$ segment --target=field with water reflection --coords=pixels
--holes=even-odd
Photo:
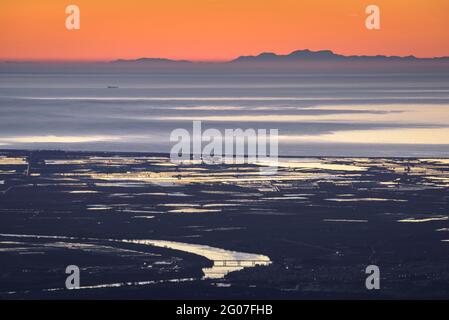
[[[166,156],[158,154],[2,151],[0,157],[0,224],[1,298],[34,297],[160,298],[189,297],[206,298],[229,297],[242,298],[297,297],[447,297],[449,293],[449,214],[447,206],[449,197],[449,161],[445,159],[318,158],[282,158],[276,175],[260,175],[260,167],[268,164],[208,165],[196,160],[175,165]],[[383,290],[373,293],[365,289],[365,267],[371,264],[380,265]],[[65,290],[65,267],[72,264],[81,268],[81,290]]]

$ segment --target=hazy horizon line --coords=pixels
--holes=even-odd
[[[158,59],[165,60],[168,62],[179,62],[202,63],[222,63],[231,62],[241,57],[246,57],[251,56],[255,57],[267,53],[272,53],[278,56],[278,57],[287,56],[297,51],[309,51],[313,53],[326,51],[331,52],[336,55],[347,57],[376,57],[383,56],[381,57],[402,58],[413,57],[417,59],[434,59],[449,58],[449,55],[435,56],[418,56],[411,54],[405,55],[369,54],[350,54],[348,55],[336,52],[332,50],[328,49],[313,50],[305,48],[306,49],[297,49],[285,54],[274,52],[276,51],[262,51],[258,53],[250,54],[241,54],[229,59],[201,59],[201,60],[182,58],[171,58],[159,56],[146,56],[144,55],[132,58],[126,58],[120,57],[108,59],[61,59],[18,59],[14,58],[0,59],[0,63],[108,63],[120,61],[126,62],[130,62],[141,59],[152,59],[156,60]]]

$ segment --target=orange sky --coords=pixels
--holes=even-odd
[[[224,0],[36,0],[0,0],[0,60],[110,60],[118,58],[157,57],[198,60],[228,60],[240,55],[255,54],[266,51],[284,54],[297,49],[330,49],[341,54],[361,54],[414,55],[424,57],[449,55],[449,0]],[[376,3],[381,9],[381,30],[375,31],[365,29],[365,6]],[[79,5],[81,13],[81,29],[76,31],[65,30],[65,7],[70,4]]]

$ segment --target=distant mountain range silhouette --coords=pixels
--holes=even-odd
[[[406,56],[393,56],[377,55],[373,56],[361,55],[350,55],[348,56],[334,53],[330,50],[311,51],[311,50],[306,49],[304,50],[297,50],[285,55],[280,55],[270,52],[264,52],[254,56],[241,56],[233,60],[225,62],[215,62],[215,64],[220,63],[250,63],[255,62],[259,63],[302,62],[331,62],[372,61],[379,61],[383,62],[394,61],[407,61],[411,62],[428,61],[449,61],[449,57],[418,58],[412,55]],[[181,64],[200,63],[204,64],[209,62],[194,62],[186,60],[174,60],[162,58],[138,58],[140,59],[128,60],[121,59],[113,61],[113,63],[144,63],[167,64]]]
[[[241,56],[235,59],[227,61],[200,61],[178,60],[163,58],[150,58],[144,57],[130,60],[122,59],[111,61],[68,61],[64,62],[54,61],[0,61],[0,72],[20,72],[25,73],[42,72],[59,73],[63,72],[72,73],[119,73],[123,72],[138,73],[150,73],[154,72],[167,73],[269,73],[308,73],[313,74],[326,73],[430,73],[449,74],[449,57],[443,57],[421,58],[413,56],[393,56],[377,55],[373,56],[361,55],[344,55],[335,53],[329,50],[313,51],[307,49],[294,51],[289,54],[282,55],[270,52],[264,52],[257,55]]]
[[[136,59],[133,59],[129,60],[123,59],[119,59],[111,62],[116,63],[163,63],[161,64],[168,63],[192,63],[191,61],[185,60],[175,60],[164,58],[140,58]]]

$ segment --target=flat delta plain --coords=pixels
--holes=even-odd
[[[206,164],[197,159],[174,165],[167,154],[99,152],[2,150],[0,156],[0,296],[4,299],[30,298],[48,299],[99,298],[152,299],[197,298],[201,299],[338,298],[447,298],[449,294],[449,159],[433,158],[370,158],[288,157],[280,158],[278,171],[273,175],[260,174],[264,163],[244,164]],[[65,289],[66,268],[70,264],[80,268],[80,288],[76,290]],[[367,290],[365,268],[376,264],[380,270],[380,290]]]

